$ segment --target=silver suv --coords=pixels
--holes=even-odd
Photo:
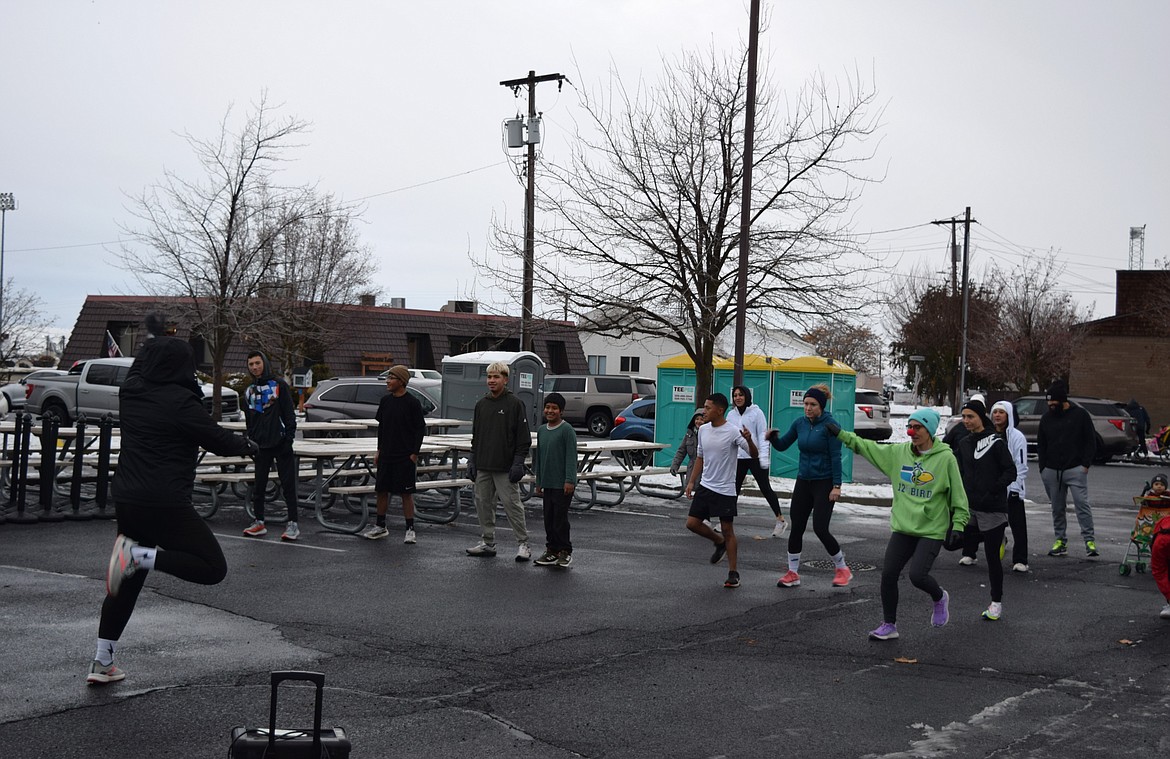
[[[624,375],[553,375],[545,378],[544,393],[558,392],[567,399],[563,415],[565,420],[576,426],[584,425],[596,437],[607,437],[613,426],[613,419],[636,399],[647,397],[654,397],[656,393],[656,383],[654,379]]]
[[[341,377],[325,380],[319,383],[311,396],[304,404],[306,421],[332,421],[349,418],[371,419],[375,417],[381,399],[387,392],[385,380],[375,377]],[[441,381],[412,379],[407,386],[407,392],[414,396],[420,401],[425,416],[436,417],[441,406]],[[364,430],[364,434],[376,434],[376,430]],[[346,435],[338,434],[329,437]]]
[[[888,440],[892,434],[889,405],[883,395],[877,391],[865,390],[856,390],[855,397],[854,431],[859,437],[875,440]]]

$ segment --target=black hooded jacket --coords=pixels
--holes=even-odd
[[[146,504],[163,508],[179,508],[190,505],[197,458],[200,446],[220,455],[245,455],[250,451],[246,438],[231,433],[214,422],[204,408],[202,391],[196,379],[192,349],[185,341],[168,337],[155,337],[147,341],[137,355],[119,392],[120,406],[121,447],[117,470],[112,483],[112,495],[120,502]]]
[[[1091,417],[1085,409],[1071,404],[1067,410],[1059,406],[1055,410],[1051,409],[1040,418],[1037,437],[1037,449],[1039,469],[1067,470],[1079,466],[1086,468],[1090,467],[1096,452],[1096,435]]]
[[[973,510],[983,512],[1007,512],[1007,488],[1016,480],[1017,471],[1006,438],[995,431],[989,419],[984,418],[984,431],[977,433],[969,433],[959,441],[957,458],[969,506]]]
[[[263,372],[244,390],[244,407],[248,435],[260,448],[277,448],[294,440],[296,429],[296,419],[291,389],[285,381],[274,376],[267,356],[261,352],[260,357],[263,362]]]

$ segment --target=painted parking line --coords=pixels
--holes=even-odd
[[[273,541],[258,539],[254,537],[231,535],[216,533],[216,538],[236,540],[255,544],[288,546],[287,547],[317,550],[331,552],[347,552],[347,549],[341,549],[312,545],[303,543],[277,540]]]

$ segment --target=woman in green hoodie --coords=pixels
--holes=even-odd
[[[933,437],[939,425],[939,415],[931,409],[917,409],[909,418],[906,428],[911,441],[902,444],[882,445],[860,438],[848,431],[838,432],[841,443],[864,457],[891,479],[893,486],[891,517],[892,534],[886,550],[881,579],[881,596],[884,618],[882,624],[868,634],[872,639],[887,640],[899,637],[897,629],[898,582],[902,570],[909,564],[909,579],[914,586],[930,595],[933,603],[931,621],[936,628],[945,625],[949,618],[949,595],[929,573],[952,525],[954,539],[958,542],[969,517],[968,505],[956,459],[949,446]]]

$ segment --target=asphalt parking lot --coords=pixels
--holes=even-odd
[[[227,581],[202,588],[153,573],[117,654],[128,679],[103,688],[85,686],[114,524],[98,521],[0,526],[0,576],[8,683],[0,697],[0,741],[12,757],[226,757],[232,726],[265,724],[271,670],[316,670],[326,674],[325,723],[346,728],[357,756],[596,757],[717,756],[1152,756],[1170,752],[1170,623],[1157,618],[1162,602],[1149,575],[1118,576],[1134,513],[1103,494],[1097,512],[1100,559],[1043,557],[1052,537],[1046,504],[1031,507],[1032,572],[1005,578],[1004,617],[997,623],[980,619],[988,600],[984,566],[958,567],[955,553],[940,556],[935,574],[952,595],[952,621],[942,630],[928,626],[929,601],[903,580],[898,641],[872,642],[864,634],[881,620],[877,574],[888,533],[888,514],[881,506],[839,505],[832,526],[857,574],[850,588],[830,587],[831,570],[806,564],[799,589],[776,588],[787,541],[769,539],[772,517],[759,499],[744,499],[739,526],[742,588],[723,589],[726,566],[709,565],[710,546],[684,530],[685,503],[632,495],[620,508],[573,515],[574,567],[564,571],[515,562],[509,550],[490,560],[464,556],[479,534],[468,515],[449,525],[419,525],[418,545],[401,544],[401,521],[392,507],[389,540],[373,541],[325,532],[303,517],[304,540],[294,545],[239,535],[248,520],[233,500],[211,521],[230,563]],[[280,726],[303,727],[311,710],[310,689],[293,686],[283,691]],[[805,542],[805,562],[826,558],[811,531]],[[528,509],[533,536],[542,535],[539,509]],[[510,534],[502,517],[497,538],[506,547]]]

